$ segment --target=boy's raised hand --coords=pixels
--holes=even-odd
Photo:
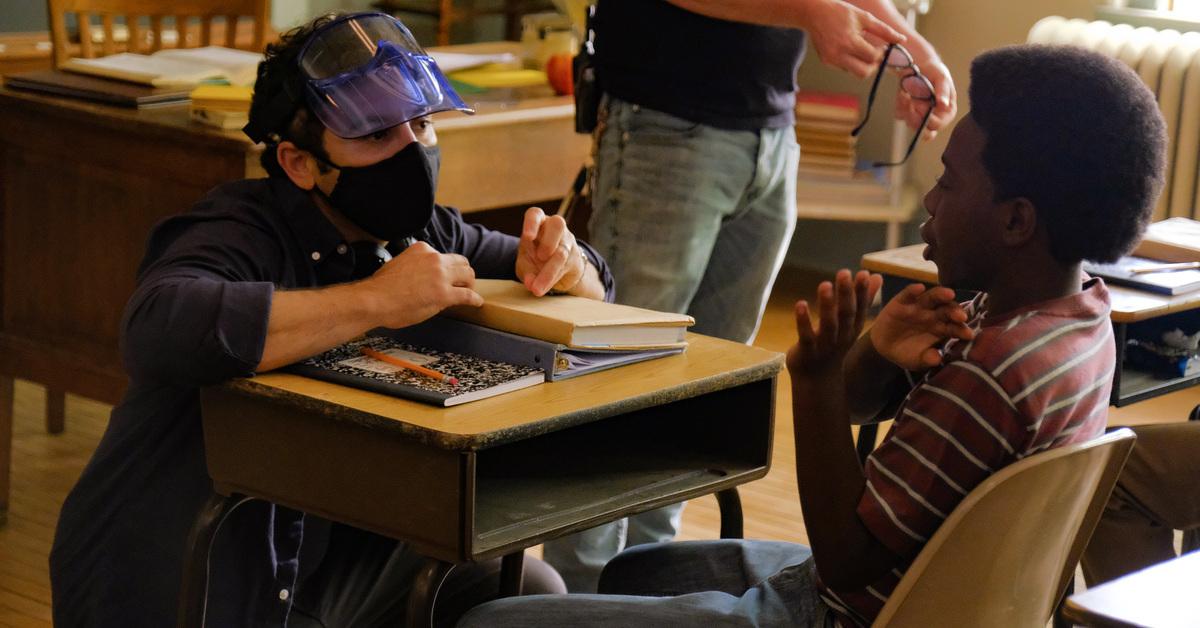
[[[811,377],[826,374],[833,368],[840,369],[844,356],[861,333],[869,306],[882,285],[882,277],[861,270],[852,278],[850,271],[843,269],[837,273],[834,282],[822,282],[817,289],[819,324],[814,331],[807,301],[801,300],[796,303],[795,316],[798,335],[797,343],[790,348],[787,355],[787,366],[793,377]]]
[[[906,370],[919,370],[934,367],[941,363],[942,356],[937,346],[948,338],[972,339],[975,332],[966,325],[967,316],[961,305],[956,301],[954,291],[945,287],[926,288],[919,283],[908,286],[884,306],[871,328],[869,335],[873,347],[884,358]]]

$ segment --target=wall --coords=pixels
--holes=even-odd
[[[48,21],[46,1],[15,0],[11,1],[0,2],[0,32],[21,32],[44,31],[48,30]]]
[[[960,114],[966,111],[970,61],[980,52],[1004,45],[1024,42],[1028,30],[1037,20],[1050,15],[1093,19],[1098,0],[932,0],[929,14],[919,18],[917,28],[938,50],[954,77],[959,98]],[[790,266],[832,270],[841,267],[856,267],[861,254],[884,247],[884,227],[878,223],[857,223],[818,221],[800,221],[785,263]],[[919,144],[910,161],[909,178],[922,191],[927,190],[940,173],[940,157],[949,133],[942,133],[932,141]],[[812,67],[820,64],[814,53],[806,59],[800,75],[802,86],[817,89],[852,90],[865,95],[870,86],[869,81],[858,83],[827,70]],[[860,146],[860,155],[886,154],[886,130],[873,125],[880,120],[873,120],[869,135]],[[919,241],[916,229],[923,219],[920,208],[904,240],[910,244]],[[874,117],[889,111],[888,102],[877,102]]]

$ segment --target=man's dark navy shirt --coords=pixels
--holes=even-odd
[[[784,128],[793,125],[797,74],[805,49],[805,34],[802,30],[722,20],[695,13],[663,0],[600,0],[596,9],[595,50],[598,82],[604,91],[625,101],[722,129],[741,130]]]
[[[238,181],[217,187],[187,213],[163,221],[151,232],[137,285],[122,321],[122,356],[132,383],[124,399],[113,411],[101,443],[63,505],[49,562],[56,626],[167,626],[175,625],[187,535],[213,488],[206,471],[198,388],[234,377],[250,376],[261,359],[274,290],[323,287],[354,280],[356,247],[349,246],[307,194],[283,178]],[[304,514],[260,501],[236,511],[220,530],[210,565],[209,626],[281,625],[286,622],[298,577],[311,571],[324,553],[320,534],[311,533],[300,556],[306,530]],[[428,227],[417,237],[439,251],[467,256],[478,278],[513,278],[518,239],[464,222],[458,211],[438,206]],[[600,273],[610,301],[614,290],[611,275],[595,250],[580,243]]]

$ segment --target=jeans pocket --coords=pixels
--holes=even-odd
[[[656,142],[695,138],[699,133],[702,124],[677,117],[667,113],[642,107],[633,108],[627,119],[626,130],[632,137],[639,141]]]

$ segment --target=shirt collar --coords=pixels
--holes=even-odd
[[[291,227],[304,258],[324,284],[348,281],[354,267],[349,247],[339,231],[329,220],[317,205],[309,191],[299,188],[286,177],[270,177],[271,185],[284,219]]]

